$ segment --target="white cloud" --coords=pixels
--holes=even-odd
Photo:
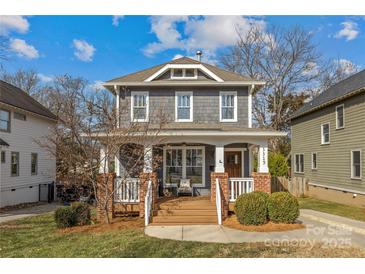
[[[37,75],[40,80],[41,81],[45,83],[48,83],[53,81],[54,80],[53,76],[49,76],[41,73],[38,73]]]
[[[117,27],[118,26],[119,26],[120,21],[125,17],[122,15],[115,15],[114,17],[113,15],[112,21],[112,25]]]
[[[9,47],[11,51],[15,52],[18,56],[27,58],[28,59],[35,59],[39,57],[39,54],[37,49],[33,46],[26,43],[25,40],[19,39],[12,39],[11,38]]]
[[[214,57],[216,50],[220,48],[232,45],[237,41],[237,28],[244,32],[248,30],[252,25],[256,25],[265,28],[265,22],[260,19],[254,19],[241,16],[156,16],[151,17],[151,32],[155,34],[159,41],[148,44],[143,50],[145,56],[152,56],[160,52],[170,49],[178,49],[183,50],[188,54],[193,54],[198,48],[204,51],[203,59]]]
[[[103,85],[104,82],[100,80],[95,80],[94,83],[90,84],[89,87],[95,91],[99,91],[105,89]]]
[[[175,56],[171,59],[173,60],[178,59],[183,57],[183,55],[179,54],[175,54],[177,55],[173,55]]]
[[[73,39],[73,47],[75,48],[74,55],[80,60],[85,62],[89,62],[93,60],[93,56],[96,50],[94,46],[88,43],[84,40]]]
[[[26,33],[29,29],[29,23],[25,17],[21,16],[0,16],[0,36],[6,36],[12,31],[20,33]]]
[[[340,68],[346,75],[350,75],[355,73],[360,70],[360,66],[357,65],[351,61],[346,59],[340,59],[335,61]]]
[[[358,36],[359,32],[358,24],[354,22],[350,21],[344,21],[346,22],[342,22],[341,24],[343,27],[340,31],[336,33],[335,38],[344,38],[347,40],[345,41],[350,41],[354,39]]]
[[[303,72],[304,75],[313,76],[318,74],[320,69],[319,68],[318,64],[315,62],[308,62],[306,65],[306,67],[304,71]]]

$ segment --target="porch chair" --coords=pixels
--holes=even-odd
[[[180,179],[179,185],[177,189],[177,195],[179,196],[181,194],[187,194],[193,196],[194,194],[193,187],[191,185],[191,180],[189,179]]]

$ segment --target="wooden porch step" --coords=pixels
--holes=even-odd
[[[168,209],[158,210],[157,215],[158,216],[216,216],[217,214],[216,209],[212,208],[214,209],[182,209],[174,210]]]
[[[217,224],[217,216],[193,216],[189,215],[191,216],[154,216],[152,222],[154,224],[183,224],[181,223],[188,224]]]
[[[159,207],[159,209],[164,210],[215,210],[215,205],[211,204],[175,204],[177,205],[171,204],[160,204]]]

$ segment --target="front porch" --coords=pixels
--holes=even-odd
[[[162,142],[142,146],[138,144],[143,155],[143,160],[134,174],[128,173],[128,168],[124,158],[125,153],[121,150],[113,159],[115,170],[112,186],[114,193],[111,216],[133,212],[146,219],[146,225],[157,220],[159,205],[162,199],[181,196],[179,190],[184,180],[190,187],[192,191],[184,194],[195,197],[200,196],[211,202],[214,206],[216,223],[221,223],[228,214],[228,210],[233,208],[233,204],[239,195],[257,190],[270,192],[271,183],[268,167],[268,136],[243,137],[231,136],[211,136],[207,139],[200,136],[191,136],[187,137],[176,136],[167,138]],[[257,172],[253,172],[255,157],[257,161]],[[108,172],[108,167],[102,166],[100,170]],[[106,154],[102,150],[101,155]]]

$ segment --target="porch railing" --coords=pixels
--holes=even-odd
[[[114,201],[118,202],[127,203],[138,203],[139,201],[139,186],[140,188],[139,179],[137,178],[116,178],[115,181],[115,197]]]
[[[147,194],[146,192],[145,201],[145,226],[149,226],[148,225],[150,221],[151,214],[152,208],[152,194],[153,196],[152,189],[152,182],[150,181],[148,181]]]
[[[254,187],[253,178],[229,178],[229,201],[232,202],[236,201],[237,197],[241,195],[242,194],[249,193],[254,191]]]
[[[216,207],[217,211],[218,223],[220,226],[222,223],[222,207],[221,194],[221,190],[219,180],[220,179],[216,178],[216,183],[215,181],[216,187]]]

